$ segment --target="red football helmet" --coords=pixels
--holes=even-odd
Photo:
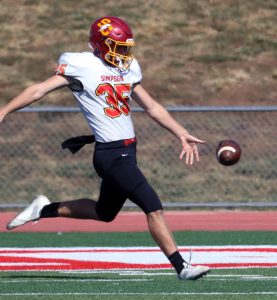
[[[90,31],[90,38],[89,43],[93,48],[96,55],[107,62],[117,67],[122,70],[127,70],[129,67],[133,59],[133,56],[130,52],[131,47],[134,46],[133,34],[128,24],[123,20],[117,17],[111,16],[106,16],[96,20],[96,21],[92,23]]]

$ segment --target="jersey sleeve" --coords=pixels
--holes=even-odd
[[[79,77],[78,76],[78,69],[79,69],[78,65],[78,61],[75,53],[63,53],[60,57],[58,61],[58,66],[55,72],[56,75],[69,76],[75,78]]]
[[[55,72],[56,75],[60,75],[67,78],[69,82],[69,89],[73,91],[82,91],[83,89],[83,85],[80,79],[80,61],[78,60],[78,56],[74,53],[65,53],[60,56],[60,57],[58,61],[58,66]]]
[[[142,76],[141,69],[137,60],[135,59],[133,59],[132,66],[132,70],[134,78],[134,83],[140,83],[142,80]]]

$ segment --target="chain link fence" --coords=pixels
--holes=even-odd
[[[179,158],[181,148],[177,139],[150,119],[139,109],[134,109],[133,115],[138,141],[138,162],[142,170],[161,198],[164,203],[175,203],[179,206],[190,205],[202,203],[229,203],[231,207],[237,203],[245,203],[254,204],[260,202],[272,204],[277,200],[276,161],[277,146],[276,139],[277,117],[277,107],[266,108],[262,107],[221,107],[202,107],[190,108],[183,107],[179,108],[168,108],[172,115],[194,135],[208,142],[204,145],[199,145],[200,162],[192,166],[186,166]],[[63,140],[73,136],[91,134],[87,124],[82,115],[77,108],[35,108],[20,111],[11,115],[1,124],[0,145],[1,156],[0,165],[0,205],[18,205],[28,203],[37,194],[44,194],[54,201],[60,201],[84,197],[97,199],[100,181],[92,166],[93,145],[87,145],[74,155],[66,150],[62,150],[60,145]],[[242,146],[242,157],[237,165],[230,167],[224,167],[216,161],[215,150],[219,141],[227,138],[234,139]]]

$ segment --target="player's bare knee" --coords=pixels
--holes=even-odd
[[[163,210],[158,210],[151,212],[147,214],[147,218],[150,219],[154,219],[163,217]]]

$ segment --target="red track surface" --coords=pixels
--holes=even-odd
[[[277,231],[277,211],[202,211],[169,211],[164,213],[168,223],[172,231],[192,230],[201,231],[201,230],[212,231]],[[13,232],[118,232],[147,231],[148,229],[144,214],[139,212],[121,212],[112,223],[106,223],[88,220],[80,220],[63,218],[47,219],[42,219],[36,224],[30,223],[18,228],[14,229]],[[0,232],[5,232],[7,222],[15,216],[15,213],[0,213]]]

